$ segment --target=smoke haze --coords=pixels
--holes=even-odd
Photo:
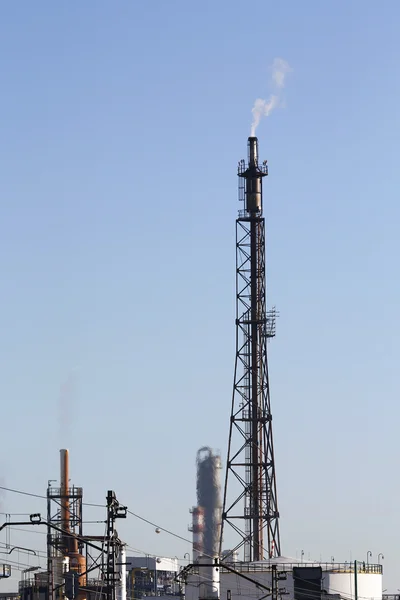
[[[292,70],[288,63],[283,58],[275,58],[271,68],[271,80],[270,85],[273,91],[268,100],[257,98],[252,108],[253,120],[251,127],[251,136],[255,136],[255,133],[260,121],[263,116],[268,116],[273,110],[281,105],[281,96],[283,88],[284,88],[286,75]]]
[[[62,442],[64,446],[68,447],[68,443],[71,441],[73,430],[73,425],[77,410],[76,402],[78,387],[78,369],[74,368],[70,372],[60,387],[58,406],[59,441]]]

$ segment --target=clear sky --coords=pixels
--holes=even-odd
[[[259,125],[260,157],[268,159],[270,171],[264,198],[268,231],[268,302],[280,311],[276,338],[270,345],[271,393],[283,554],[344,561],[385,554],[385,587],[394,592],[400,587],[398,536],[400,530],[398,460],[400,329],[398,148],[400,139],[399,2],[366,0],[261,2],[252,5],[234,0],[146,2],[92,0],[67,2],[38,1],[0,3],[0,160],[1,360],[2,444],[0,472],[2,486],[43,494],[48,480],[58,478],[59,447],[70,447],[73,483],[84,486],[86,502],[102,503],[109,488],[133,511],[187,538],[188,508],[195,503],[195,457],[198,447],[208,445],[226,452],[234,360],[235,219],[238,212],[236,162],[245,155],[254,99],[268,97],[269,66],[275,57],[283,57],[292,67],[284,92],[285,108],[276,110]],[[183,556],[190,546],[131,517],[119,530],[131,546],[149,553]],[[3,513],[44,511],[44,501],[7,492],[0,497]],[[44,548],[44,535],[12,531],[12,542],[32,548]],[[86,509],[87,520],[103,518],[102,509]]]

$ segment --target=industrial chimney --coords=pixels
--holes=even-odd
[[[71,515],[70,504],[71,498],[74,498],[75,488],[70,486],[69,481],[69,451],[66,449],[60,449],[60,467],[61,527],[63,531],[62,538],[62,551],[64,555],[68,560],[69,566],[69,571],[80,575],[78,579],[79,587],[86,586],[86,559],[79,551],[79,546],[78,539],[74,533],[74,526],[72,522],[74,515]],[[80,593],[79,598],[85,597],[85,594]]]

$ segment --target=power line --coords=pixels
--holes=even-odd
[[[142,521],[170,535],[187,543],[192,544],[192,541],[169,530],[160,526],[145,518],[133,512],[134,511],[127,510],[128,513]],[[8,491],[9,492],[18,494],[42,499],[47,500],[47,496],[10,488],[4,486],[0,486],[0,490]],[[82,505],[103,508],[107,507],[104,505],[93,503],[84,503]],[[1,513],[6,515],[12,513]]]
[[[191,544],[192,541],[169,530],[160,526],[141,516],[137,514],[132,511],[128,510],[127,512],[133,516],[154,527],[159,529],[172,536],[183,541]],[[0,490],[2,490],[23,495],[47,500],[47,496],[10,488],[4,486],[0,486]],[[104,505],[93,503],[84,503],[82,505],[103,508],[107,507]],[[0,513],[6,515],[12,513]]]
[[[168,529],[163,527],[136,513],[128,509],[127,513],[157,529],[186,543],[192,544],[192,540],[184,537]],[[0,486],[0,490],[2,490],[27,496],[47,500],[47,496],[42,495],[6,487],[4,486]],[[46,536],[46,533],[37,530],[33,531],[33,530],[24,529],[17,527],[19,528],[9,528],[14,530],[25,531],[31,533],[41,533]],[[107,508],[103,505],[94,503],[83,503],[83,505],[101,508]],[[15,514],[26,515],[30,513],[0,513],[6,515]],[[88,521],[85,523],[104,523],[104,521]],[[145,555],[149,555],[150,554],[138,549],[134,549]],[[208,558],[214,558],[209,556],[208,556]],[[157,556],[155,553],[153,556]],[[129,547],[133,549],[130,545]]]
[[[192,544],[192,540],[185,538],[184,537],[158,525],[143,517],[129,510],[127,510],[128,513],[142,521],[170,535],[185,542]]]
[[[164,532],[186,543],[192,544],[192,540],[186,538],[153,522],[148,519],[137,514],[130,510],[127,510],[127,513],[159,530]],[[10,488],[4,486],[0,486],[0,490],[2,490],[26,496],[47,500],[47,496]],[[29,564],[8,560],[6,561],[13,566],[14,569],[23,571],[22,566],[31,566]],[[21,531],[46,535],[47,533],[36,530],[30,530],[21,528],[11,527],[12,530]],[[137,552],[139,552],[145,555],[156,556],[158,554],[150,554],[141,550],[128,545],[127,547]],[[6,513],[0,512],[0,514],[7,516],[7,515],[24,516],[31,514],[29,513]],[[83,505],[101,508],[107,508],[103,505],[94,503],[83,503]],[[86,523],[104,523],[104,521],[86,521]],[[365,597],[359,596],[360,600],[370,600]],[[39,560],[44,557],[38,556]],[[42,554],[42,551],[36,551],[39,552]]]
[[[0,486],[0,490],[2,490],[27,496],[34,497],[47,500],[47,496],[42,495],[24,491],[5,487],[4,486]],[[85,506],[89,506],[93,507],[106,508],[106,506],[105,505],[93,503],[83,502],[84,507]],[[0,513],[1,514],[12,514],[10,513]],[[30,514],[28,513],[20,513],[21,515],[24,514]],[[15,514],[20,514],[18,513],[12,513]]]
[[[44,499],[46,499],[46,497],[45,496],[29,492],[22,491],[9,488],[2,486],[0,486],[0,490],[1,489],[5,491],[16,493],[23,495]]]
[[[20,532],[20,531],[34,534],[45,535],[46,537],[47,533],[44,531],[42,531],[38,529],[28,529],[21,527],[8,527],[9,530],[16,531]]]

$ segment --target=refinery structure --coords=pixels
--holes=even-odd
[[[258,139],[252,135],[248,140],[248,160],[240,161],[238,166],[240,211],[236,222],[236,356],[223,496],[221,519],[213,523],[219,536],[219,547],[217,553],[214,546],[204,546],[204,536],[207,511],[198,492],[198,505],[193,510],[193,563],[182,569],[178,577],[184,587],[186,600],[276,599],[286,597],[291,600],[321,600],[325,598],[340,600],[382,600],[382,565],[355,561],[339,563],[297,560],[282,555],[273,437],[267,350],[268,341],[275,336],[275,309],[267,310],[266,289],[265,220],[263,214],[263,180],[268,174],[267,161],[259,162]],[[224,549],[224,540],[227,533],[237,539],[231,549]],[[201,480],[198,466],[198,488]],[[210,483],[210,490],[219,488]]]
[[[183,564],[176,558],[128,555],[126,543],[119,537],[116,527],[118,520],[127,518],[130,510],[119,502],[114,491],[110,490],[105,494],[104,514],[105,532],[90,536],[84,531],[83,510],[83,488],[71,485],[68,450],[61,449],[59,486],[49,485],[46,492],[47,514],[30,514],[29,521],[15,522],[8,520],[0,528],[24,526],[45,527],[47,543],[47,569],[22,579],[17,593],[6,596],[23,600],[134,600],[146,597],[179,598],[183,600],[213,600],[276,599],[286,597],[290,600],[382,600],[382,565],[362,562],[323,562],[298,560],[285,556],[281,538],[272,426],[272,417],[267,352],[268,342],[275,334],[276,310],[267,308],[265,221],[263,210],[263,182],[268,174],[267,163],[259,160],[258,139],[253,136],[248,139],[248,161],[240,161],[238,169],[240,210],[236,223],[236,350],[233,390],[229,422],[229,438],[226,456],[222,462],[220,453],[207,446],[198,449],[196,460],[196,504],[191,508],[192,557]],[[12,568],[4,563],[0,568],[0,577],[8,578]]]
[[[41,570],[38,566],[25,569],[17,592],[13,594],[7,593],[2,596],[10,600],[130,600],[147,596],[168,596],[168,600],[179,595],[180,587],[175,580],[179,570],[178,560],[155,556],[140,557],[127,555],[126,543],[120,539],[116,527],[119,520],[127,518],[128,508],[119,502],[114,491],[109,490],[106,495],[104,506],[105,514],[103,531],[95,535],[88,535],[84,530],[83,511],[84,507],[82,487],[77,487],[70,483],[69,451],[63,448],[60,452],[60,472],[59,485],[54,487],[49,483],[46,496],[47,510],[45,515],[34,513],[29,516],[29,521],[13,521],[8,519],[0,527],[0,531],[21,526],[41,527],[46,531],[47,549],[47,569]],[[11,576],[12,566],[3,563],[0,567],[0,579],[6,579]],[[10,547],[9,553],[18,548]]]

